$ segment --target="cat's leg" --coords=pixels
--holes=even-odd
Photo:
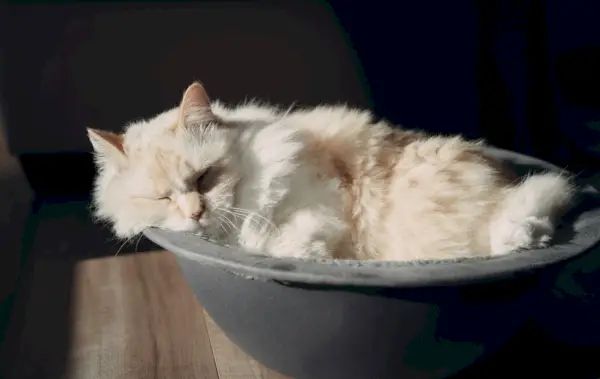
[[[508,190],[506,196],[500,206],[495,218],[490,222],[490,238],[492,255],[501,255],[520,250],[546,247],[552,239],[557,219],[565,212],[573,200],[574,192],[574,186],[566,176],[555,173],[546,173],[528,177],[520,184]]]
[[[303,258],[333,258],[333,253],[341,238],[345,235],[346,227],[345,223],[334,215],[308,208],[298,210],[291,214],[285,223],[279,226],[278,230],[268,245],[268,253],[273,256]]]

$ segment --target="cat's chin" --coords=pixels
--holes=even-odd
[[[190,220],[186,220],[183,222],[167,222],[159,226],[159,228],[170,231],[175,232],[180,232],[192,234],[203,233],[204,229],[202,225],[196,221]]]

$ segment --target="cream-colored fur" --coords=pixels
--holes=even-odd
[[[210,102],[202,86],[196,83],[187,88],[179,107],[165,112],[150,120],[132,123],[122,135],[90,129],[89,135],[95,151],[99,170],[94,197],[97,217],[111,222],[118,237],[131,238],[150,226],[204,235],[225,243],[238,244],[247,250],[279,256],[398,260],[435,259],[506,254],[512,251],[545,246],[551,241],[556,221],[571,203],[574,189],[567,177],[551,173],[536,175],[518,181],[497,162],[483,154],[482,143],[466,141],[459,137],[432,137],[418,132],[395,129],[384,122],[374,122],[370,113],[339,106],[326,106],[291,112],[254,104],[228,108],[217,102]]]

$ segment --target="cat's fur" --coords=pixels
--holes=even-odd
[[[262,252],[277,256],[396,260],[435,259],[506,254],[511,251],[546,246],[552,238],[557,218],[568,208],[575,189],[566,176],[553,173],[534,175],[520,180],[483,152],[481,143],[466,141],[459,137],[442,137],[393,128],[384,122],[374,122],[370,113],[339,106],[325,106],[290,112],[249,104],[229,109],[217,102],[211,103],[203,87],[196,82],[186,90],[179,107],[165,112],[152,119],[133,123],[121,134],[88,129],[99,169],[94,196],[97,216],[111,223],[117,236],[128,239],[150,226],[205,235],[229,244],[238,244],[249,251]]]

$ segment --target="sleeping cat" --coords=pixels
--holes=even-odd
[[[200,83],[193,83],[185,92],[179,106],[148,120],[131,123],[122,135],[88,128],[99,172],[95,184],[94,200],[97,217],[110,222],[117,237],[130,238],[151,227],[195,233],[223,243],[239,245],[248,251],[278,256],[392,260],[443,259],[471,256],[500,255],[519,250],[546,246],[552,239],[556,221],[569,207],[575,190],[568,177],[554,173],[533,175],[521,180],[482,151],[483,143],[464,140],[460,137],[443,137],[394,128],[384,122],[374,122],[370,113],[341,106],[326,106],[286,112],[267,106],[246,104],[231,108],[210,100]]]

